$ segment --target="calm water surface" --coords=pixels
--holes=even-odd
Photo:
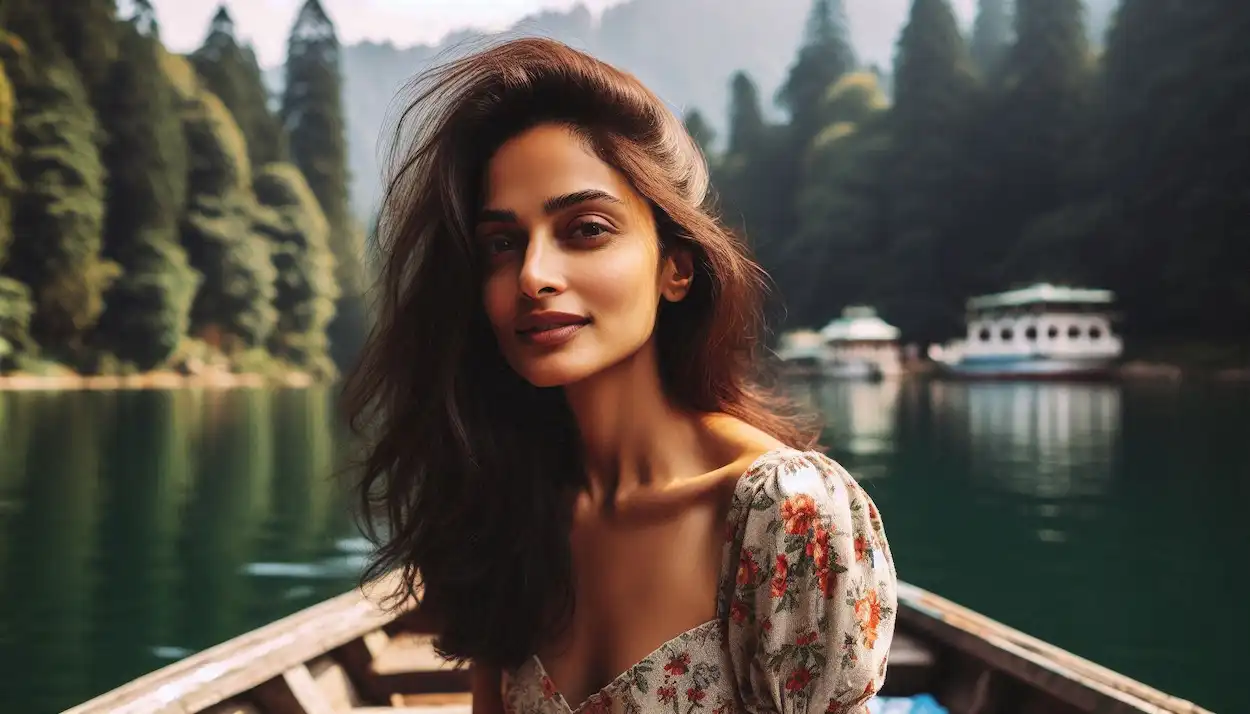
[[[911,383],[793,385],[795,395],[821,410],[827,424],[826,445],[867,487],[883,510],[900,577],[1222,714],[1250,711],[1243,678],[1250,609],[1245,598],[1245,568],[1250,559],[1250,388],[1197,386],[1136,387]],[[365,555],[332,475],[348,446],[333,417],[330,392],[319,390],[0,394],[0,713],[54,713],[158,667],[351,588]]]

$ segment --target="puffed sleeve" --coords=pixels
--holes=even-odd
[[[884,681],[897,604],[895,568],[879,514],[871,498],[839,464],[816,452],[788,451],[757,465],[739,482],[731,515],[738,556],[735,580],[727,601],[729,655],[745,708],[751,712],[833,712],[839,714],[860,714]]]

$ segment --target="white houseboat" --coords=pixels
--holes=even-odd
[[[965,339],[929,349],[929,356],[954,376],[985,378],[1077,378],[1104,376],[1123,352],[1121,340],[1112,333],[1111,307],[1115,296],[1109,291],[1038,284],[1022,289],[973,298],[967,302],[967,334]]]
[[[876,378],[896,376],[902,373],[899,342],[899,329],[880,318],[874,308],[865,306],[849,306],[844,309],[840,317],[832,321],[821,330],[821,335],[828,350],[826,372],[829,376],[847,378]]]

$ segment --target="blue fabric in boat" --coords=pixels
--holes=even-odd
[[[937,702],[931,695],[922,694],[910,697],[876,697],[868,701],[868,710],[870,714],[949,714],[948,710]]]

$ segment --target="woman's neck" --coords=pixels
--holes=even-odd
[[[706,435],[702,416],[676,408],[665,394],[660,376],[657,351],[654,342],[650,342],[633,356],[591,378],[565,388],[566,397],[580,431],[591,501],[598,506],[609,507],[619,498],[639,489],[662,486],[679,476],[700,472],[705,465],[704,446]]]

